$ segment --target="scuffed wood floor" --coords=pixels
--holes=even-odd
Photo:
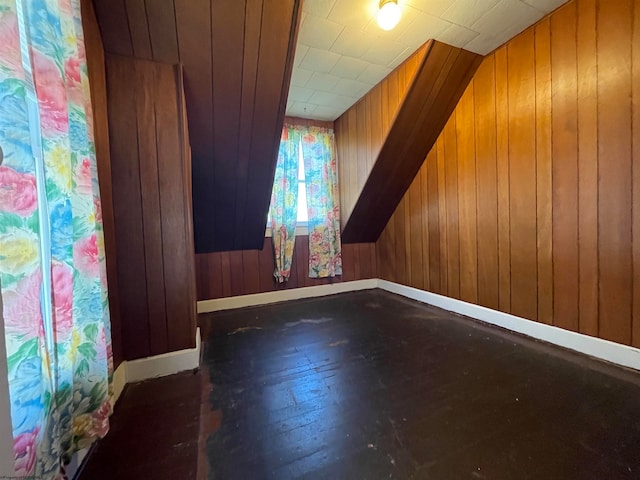
[[[128,386],[112,419],[112,431],[98,446],[83,471],[81,479],[262,479],[314,478],[537,479],[640,479],[640,375],[552,347],[378,290],[374,290],[205,315],[200,318],[204,343],[203,368],[196,374],[183,374]]]

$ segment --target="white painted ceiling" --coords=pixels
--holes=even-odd
[[[376,15],[379,0],[304,0],[303,10],[286,112],[291,116],[323,120],[335,120],[430,38],[483,55],[492,51],[568,0],[398,0],[403,14],[398,25],[392,31],[384,31],[377,26]]]

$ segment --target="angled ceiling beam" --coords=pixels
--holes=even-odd
[[[416,72],[391,122],[376,159],[364,183],[352,182],[359,191],[351,195],[357,199],[348,217],[343,217],[343,228],[342,239],[344,243],[375,242],[378,238],[435,142],[483,58],[479,55],[435,41],[428,41]],[[351,143],[359,141],[343,131],[342,138],[338,138],[340,171],[345,171],[345,162],[362,162],[362,158],[355,158],[347,153]],[[364,122],[381,121],[366,115]]]

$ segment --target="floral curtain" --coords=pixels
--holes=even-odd
[[[270,207],[270,212],[272,236],[275,258],[275,267],[274,276],[279,284],[288,281],[290,275],[295,241],[295,233],[297,217],[298,183],[298,160],[300,144],[300,134],[295,127],[285,126],[282,133],[277,163]]]
[[[0,169],[0,283],[3,302],[16,474],[48,479],[61,476],[61,468],[74,452],[107,433],[110,408],[109,380],[112,372],[109,317],[100,202],[93,137],[92,117],[79,0],[0,0],[0,143],[4,156]]]
[[[313,278],[332,277],[342,274],[339,199],[337,165],[335,143],[333,130],[319,127],[307,127],[302,134],[302,152],[304,160],[306,190],[307,196],[309,241],[309,277]]]

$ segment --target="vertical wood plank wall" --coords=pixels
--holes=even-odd
[[[341,204],[341,223],[343,227],[350,216],[369,175],[405,94],[412,82],[419,65],[427,49],[423,46],[371,90],[358,102],[349,109],[335,122],[336,144],[338,153],[339,185]]]
[[[94,138],[100,191],[107,273],[107,277],[109,288],[109,303],[114,367],[117,368],[123,358],[121,335],[121,326],[118,283],[117,278],[117,263],[111,168],[107,105],[107,93],[104,50],[100,32],[92,2],[88,0],[82,0],[81,5],[84,36],[93,115]]]
[[[274,256],[271,238],[265,238],[263,250],[250,250],[196,254],[196,263],[198,294],[198,300],[203,300],[273,291],[363,279],[377,278],[375,243],[349,244],[342,244],[343,275],[328,279],[309,279],[309,249],[307,236],[297,236],[295,244],[290,280],[282,285],[276,284],[273,274],[274,268]]]
[[[602,338],[640,347],[640,166],[640,4],[632,1],[574,0],[486,57],[423,166],[376,244],[379,277]]]
[[[129,360],[193,347],[195,336],[195,295],[193,238],[191,226],[189,149],[182,120],[184,109],[179,69],[172,65],[107,54],[108,106],[113,197],[117,248],[118,278],[122,324],[122,343],[124,359]]]
[[[342,244],[343,275],[329,279],[309,279],[309,249],[307,236],[296,236],[295,248],[290,280],[283,285],[277,285],[273,276],[274,268],[274,256],[271,238],[265,237],[262,250],[246,250],[196,254],[197,300],[203,300],[265,292],[363,279],[377,278],[375,243]],[[334,128],[333,122],[305,119],[294,117],[285,117],[285,122],[298,125]]]

